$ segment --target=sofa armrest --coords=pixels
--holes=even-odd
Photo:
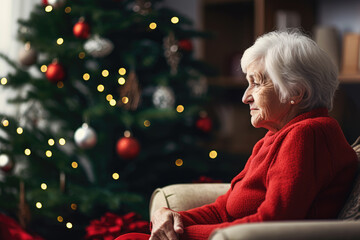
[[[265,239],[270,240],[290,240],[288,239],[297,240],[336,240],[350,240],[360,239],[360,221],[323,220],[319,221],[304,221],[269,222],[241,224],[217,230],[213,232],[209,239],[214,240],[263,240]]]
[[[190,209],[214,202],[218,196],[226,193],[230,186],[230,184],[226,183],[200,183],[198,184],[179,184],[171,185],[161,188],[156,189],[153,193],[151,197],[149,209],[150,209],[150,219],[155,210],[161,207],[166,207],[176,211],[182,211]]]

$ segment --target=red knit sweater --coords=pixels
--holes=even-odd
[[[354,178],[357,165],[357,156],[346,140],[337,122],[333,118],[329,117],[326,109],[317,109],[298,116],[292,120],[279,131],[274,133],[269,131],[254,147],[253,152],[243,170],[231,181],[231,187],[226,194],[219,197],[214,203],[190,210],[180,212],[185,228],[181,239],[207,239],[213,230],[241,223],[281,220],[335,218],[345,201]]]

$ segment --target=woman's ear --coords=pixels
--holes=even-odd
[[[291,100],[295,102],[295,104],[299,104],[302,100],[304,97],[305,93],[304,89],[300,89],[298,90],[296,95],[291,97]]]

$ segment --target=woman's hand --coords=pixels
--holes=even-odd
[[[166,208],[159,208],[154,214],[151,220],[152,224],[152,229],[151,236],[149,240],[177,240],[179,239],[178,234],[183,233],[183,225],[180,214],[177,213],[170,210]]]

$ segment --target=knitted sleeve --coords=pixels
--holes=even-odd
[[[229,189],[227,193],[217,198],[215,202],[211,204],[209,204],[196,208],[190,210],[184,211],[179,212],[181,215],[183,223],[185,227],[187,226],[201,224],[213,224],[220,223],[226,221],[228,221],[228,217],[225,209],[228,196],[231,191],[231,189]]]
[[[256,213],[236,220],[217,223],[219,219],[209,206],[208,214],[202,214],[196,215],[196,212],[192,212],[191,221],[199,224],[187,225],[181,239],[203,240],[207,239],[213,230],[241,223],[258,222],[273,220],[303,219],[308,211],[310,206],[316,195],[318,190],[318,181],[314,161],[314,149],[322,151],[326,148],[323,140],[319,139],[315,139],[315,135],[312,128],[304,126],[305,127],[295,128],[288,132],[286,136],[278,147],[279,149],[269,168],[266,182],[267,188],[266,194],[264,202],[260,205]],[[182,215],[187,222],[186,214],[182,213]],[[226,204],[237,204],[236,202]],[[218,219],[215,222],[213,218]]]

